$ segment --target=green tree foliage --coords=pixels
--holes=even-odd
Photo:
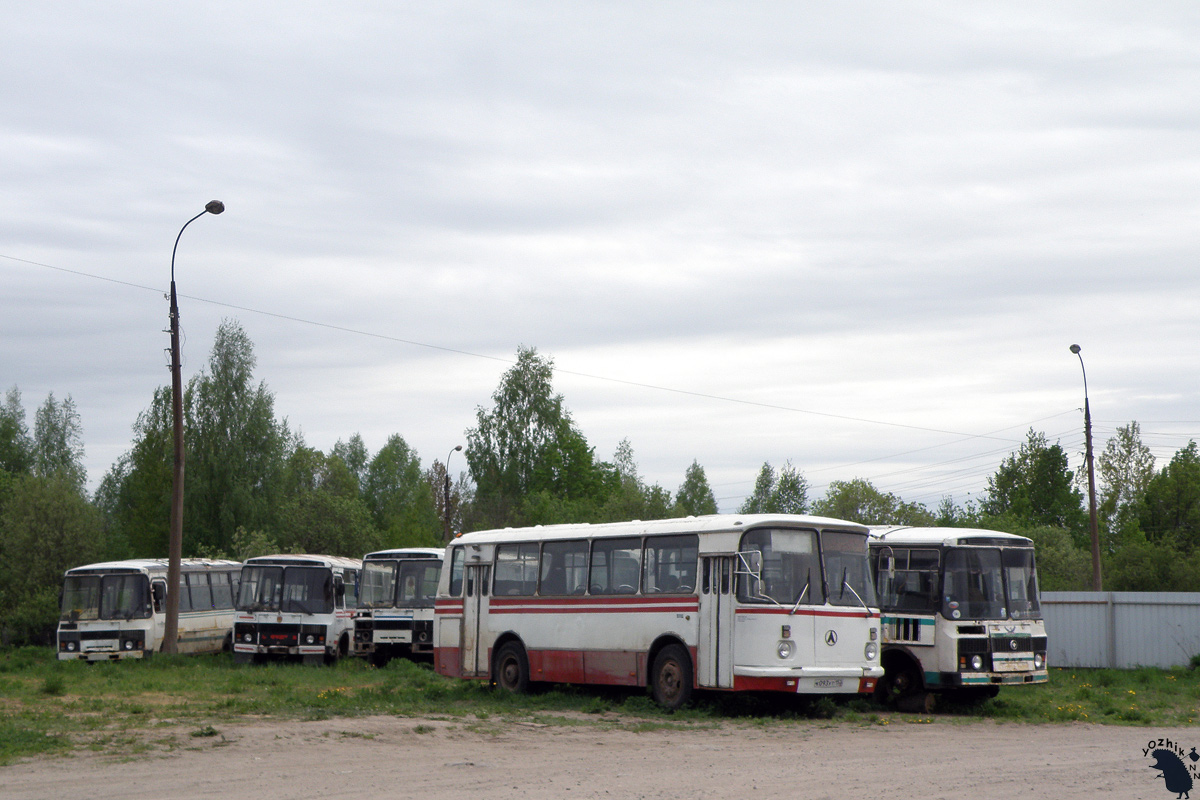
[[[695,459],[685,472],[684,480],[676,494],[676,503],[684,514],[697,516],[715,514],[719,511],[715,497],[708,481],[704,470]]]
[[[23,474],[32,471],[34,462],[33,445],[26,422],[26,415],[21,400],[19,387],[13,386],[6,393],[4,402],[0,407],[0,470],[15,474]]]
[[[0,519],[0,617],[5,643],[45,642],[57,619],[57,595],[65,569],[100,560],[104,553],[105,545],[99,512],[86,500],[70,473],[58,472],[46,477],[29,474],[13,477]]]
[[[370,512],[360,499],[346,497],[319,488],[286,500],[280,509],[278,529],[274,539],[284,552],[322,554],[361,558],[363,554],[381,548],[384,543],[383,537],[372,522]]]
[[[1200,591],[1200,550],[1187,550],[1170,541],[1150,542],[1127,542],[1105,560],[1104,590],[1113,591],[1194,592]]]
[[[1137,541],[1144,538],[1140,530],[1138,516],[1144,496],[1155,473],[1155,460],[1149,448],[1141,441],[1139,424],[1133,420],[1129,425],[1117,428],[1117,435],[1109,439],[1097,459],[1100,482],[1100,501],[1098,511],[1107,525],[1107,549],[1112,550],[1121,540]]]
[[[658,485],[649,485],[644,482],[639,473],[632,446],[627,438],[618,444],[611,463],[601,463],[596,466],[604,499],[594,512],[590,512],[587,504],[577,504],[584,513],[578,515],[580,521],[608,522],[635,519],[658,519],[676,516],[682,513],[674,505],[669,491]]]
[[[1190,441],[1188,445],[1178,451],[1167,466],[1149,480],[1140,512],[1140,525],[1148,542],[1171,544],[1188,553],[1200,548],[1200,452],[1195,441]]]
[[[218,328],[207,369],[191,380],[184,396],[187,417],[184,549],[191,554],[202,548],[227,550],[238,527],[269,530],[279,491],[287,431],[274,417],[274,398],[263,383],[253,384],[253,372],[256,362],[250,338],[236,321],[226,319]]]
[[[935,517],[923,505],[904,502],[894,494],[881,492],[868,481],[857,479],[831,482],[824,497],[813,505],[813,513],[823,516],[853,521],[869,525],[881,525],[888,524],[925,526],[933,524]]]
[[[420,546],[438,546],[442,541],[442,527],[433,487],[421,467],[418,455],[399,434],[393,434],[369,462],[364,473],[364,497],[375,526],[381,531],[387,547]]]
[[[561,396],[552,389],[553,363],[530,348],[520,348],[516,364],[503,375],[499,386],[492,396],[493,409],[476,408],[477,425],[466,432],[466,458],[475,487],[474,503],[468,524],[473,529],[533,523],[551,508],[553,516],[587,514],[585,509],[601,500],[605,489],[603,471],[597,468],[593,450],[574,424]]]
[[[740,513],[775,513],[802,514],[808,512],[808,482],[788,461],[776,476],[774,468],[766,461],[757,476],[753,492],[740,507]]]
[[[167,555],[170,508],[173,474],[173,438],[170,387],[161,387],[155,390],[150,407],[140,413],[133,427],[134,438],[131,450],[121,456],[102,480],[96,495],[96,503],[103,511],[109,539],[122,550],[117,555],[132,557],[161,557]]]
[[[369,452],[360,434],[355,433],[345,442],[338,440],[332,449],[330,455],[341,459],[356,482],[360,491],[365,490]]]
[[[83,494],[86,481],[86,471],[83,464],[84,454],[81,420],[70,395],[61,401],[56,401],[52,391],[36,412],[33,440],[33,473],[41,477],[60,476]]]
[[[1067,455],[1058,444],[1049,445],[1044,434],[1031,430],[1025,442],[1018,451],[1006,458],[988,484],[988,494],[981,506],[981,512],[991,516],[1008,515],[1028,526],[1052,526],[1069,530],[1081,540],[1086,535],[1087,515],[1082,506],[1082,495],[1074,488],[1073,473],[1068,468]]]

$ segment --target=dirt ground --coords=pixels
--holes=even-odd
[[[544,725],[491,719],[477,722],[372,717],[305,722],[270,722],[218,725],[219,735],[200,739],[176,730],[180,748],[118,759],[81,750],[73,756],[40,758],[0,768],[0,796],[6,800],[98,798],[219,798],[361,800],[376,798],[525,798],[532,800],[571,798],[900,798],[994,800],[1001,798],[1173,798],[1143,752],[1151,738],[1170,738],[1187,752],[1200,744],[1200,729],[1162,730],[1081,724],[1053,725],[962,723],[936,718],[929,724],[896,721],[886,726],[819,722],[764,726],[730,721],[713,730],[601,730],[592,716],[585,726]]]

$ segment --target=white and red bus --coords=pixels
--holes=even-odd
[[[372,552],[364,556],[357,609],[354,613],[354,655],[365,656],[376,666],[382,666],[393,657],[430,656],[433,650],[433,623],[434,605],[445,549],[413,547]]]
[[[330,663],[349,653],[353,627],[352,616],[356,604],[361,560],[325,555],[271,555],[251,558],[243,562],[233,630],[234,662],[245,663],[272,658],[296,657],[308,664]]]
[[[435,670],[442,675],[489,680],[506,689],[523,692],[531,681],[646,686],[659,704],[673,709],[687,703],[695,689],[836,694],[871,693],[883,672],[878,660],[880,620],[867,561],[867,528],[848,521],[793,515],[718,515],[593,525],[579,524],[474,532],[457,537],[447,549],[435,610]]]
[[[138,559],[84,565],[65,571],[57,636],[59,660],[105,660],[140,659],[161,651],[166,624],[166,604],[168,561],[164,559]],[[235,561],[193,558],[181,560],[180,595],[176,649],[180,654],[215,653],[228,648],[241,564]]]
[[[905,710],[931,711],[936,694],[947,694],[962,700],[980,700],[996,696],[1001,686],[1047,683],[1047,633],[1041,613],[1033,544],[1029,538],[990,530],[932,527],[873,527],[870,543],[871,560],[883,614],[883,664],[886,676],[878,686],[880,698],[892,701]]]

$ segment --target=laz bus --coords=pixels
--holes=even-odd
[[[376,666],[384,666],[392,657],[431,656],[433,651],[433,624],[434,604],[444,556],[444,548],[404,548],[373,552],[364,555],[358,606],[354,613],[354,650],[356,655],[365,656]]]
[[[951,528],[873,527],[870,541],[871,561],[883,615],[883,654],[884,678],[879,685],[879,696],[908,710],[931,711],[937,693],[949,694],[960,700],[978,700],[996,696],[1002,685],[1043,683],[1048,680],[1046,631],[1040,607],[1033,543],[1029,538],[988,530]]]
[[[92,661],[143,658],[162,650],[166,605],[168,561],[164,559],[142,559],[89,564],[65,571],[57,632],[58,659]],[[182,559],[176,650],[180,653],[218,652],[228,648],[241,563],[233,561],[202,559]]]
[[[356,603],[361,560],[325,555],[271,555],[247,559],[243,565],[233,630],[234,662],[243,663],[278,658],[297,658],[308,664],[332,663],[351,651],[352,615]]]
[[[591,525],[582,524],[485,531],[460,535],[447,548],[435,609],[435,670],[442,675],[489,680],[505,689],[523,692],[532,681],[648,687],[655,701],[672,710],[687,703],[696,689],[801,693],[870,693],[883,673],[878,660],[879,617],[867,561],[867,527],[832,519],[787,515],[718,515],[701,517]]]

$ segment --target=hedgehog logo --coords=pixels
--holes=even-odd
[[[1192,778],[1186,766],[1179,756],[1167,749],[1155,749],[1152,753],[1155,761],[1149,768],[1161,771],[1160,776],[1164,781],[1166,789],[1170,792],[1176,794],[1177,800],[1185,800],[1190,797],[1190,792],[1193,786]]]

